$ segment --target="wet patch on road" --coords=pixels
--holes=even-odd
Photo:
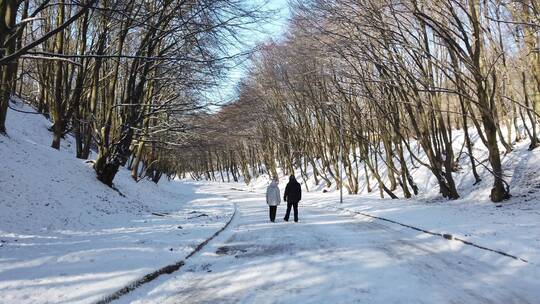
[[[291,250],[289,244],[262,245],[250,244],[243,244],[241,245],[231,245],[219,247],[216,251],[216,255],[226,256],[224,255],[233,256],[236,258],[245,258],[264,257],[282,254]]]
[[[220,247],[216,250],[216,254],[219,255],[233,255],[242,254],[247,252],[247,248],[251,245],[237,245],[235,246],[224,246]]]

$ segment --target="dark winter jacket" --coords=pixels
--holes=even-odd
[[[284,194],[284,201],[288,202],[289,203],[298,203],[301,199],[301,186],[297,181],[293,174],[292,176],[291,174],[289,182],[286,186]]]

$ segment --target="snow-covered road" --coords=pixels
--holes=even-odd
[[[538,267],[492,253],[468,247],[458,242],[446,240],[394,225],[301,204],[299,223],[283,222],[284,206],[278,207],[278,222],[270,224],[263,194],[235,191],[225,187],[213,185],[206,190],[226,196],[237,204],[238,212],[230,228],[213,241],[199,254],[188,260],[185,266],[172,275],[164,276],[120,299],[121,303],[349,303],[536,303],[540,297]]]

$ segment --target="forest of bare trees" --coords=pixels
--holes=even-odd
[[[316,183],[335,184],[353,194],[359,191],[361,183],[366,183],[368,191],[375,190],[396,199],[398,192],[408,199],[419,192],[411,171],[420,167],[427,168],[437,181],[442,196],[453,200],[461,197],[453,174],[459,171],[461,164],[468,163],[475,182],[492,184],[490,199],[497,203],[510,197],[508,182],[501,159],[513,150],[513,142],[528,141],[530,151],[539,146],[538,125],[540,109],[540,0],[402,0],[308,0],[291,2],[292,16],[285,39],[264,44],[254,56],[247,75],[240,86],[238,100],[218,113],[202,120],[218,129],[209,131],[178,161],[177,172],[190,172],[193,177],[229,181],[242,177],[248,182],[259,174],[276,175],[279,167],[287,174],[299,171],[305,181],[310,170]],[[347,178],[343,186],[338,174],[340,145],[345,151],[342,163]],[[452,142],[457,131],[463,134],[461,149]],[[479,158],[475,144],[483,146],[487,152],[485,157]],[[339,133],[341,123],[343,127],[343,141],[341,146]],[[361,173],[367,178],[358,179]]]
[[[415,168],[426,167],[437,181],[441,195],[452,200],[461,197],[453,175],[467,162],[476,183],[492,183],[491,200],[498,203],[511,196],[502,158],[514,149],[513,144],[527,139],[530,151],[540,145],[538,133],[540,109],[540,0],[402,0],[291,0],[291,19],[284,39],[265,42],[253,53],[245,77],[238,86],[238,98],[218,111],[208,109],[204,92],[216,85],[229,68],[245,53],[236,51],[242,29],[265,18],[260,6],[241,0],[87,0],[81,1],[1,0],[0,5],[0,133],[9,136],[6,114],[14,97],[32,104],[37,111],[51,119],[52,148],[59,149],[62,140],[69,132],[76,140],[76,157],[87,160],[95,150],[94,168],[98,179],[110,187],[121,165],[131,170],[133,179],[149,178],[157,183],[163,174],[226,181],[250,180],[261,174],[300,172],[305,182],[311,175],[315,182],[346,189],[351,194],[358,193],[362,182],[370,192],[376,188],[382,196],[410,198],[420,192],[412,173]],[[457,130],[463,134],[463,147],[457,148],[453,140]],[[488,154],[479,159],[476,144],[483,144]],[[344,169],[346,183],[339,176],[340,167]]]
[[[9,105],[16,97],[32,104],[36,111],[51,119],[52,148],[59,149],[65,134],[72,134],[76,142],[76,157],[86,159],[96,150],[94,167],[98,180],[110,186],[120,166],[129,167],[135,180],[147,177],[157,182],[163,174],[174,176],[177,164],[173,160],[189,142],[197,126],[197,116],[205,112],[207,101],[203,98],[204,92],[217,85],[218,81],[235,62],[245,56],[237,46],[243,28],[264,18],[261,7],[242,0],[69,0],[0,0],[0,73],[2,78],[0,90],[0,133],[9,136],[9,125],[5,126]]]

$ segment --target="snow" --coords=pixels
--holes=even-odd
[[[68,136],[59,151],[50,148],[51,135],[47,129],[50,123],[40,115],[24,114],[10,110],[8,114],[9,138],[0,136],[0,292],[0,303],[41,303],[48,302],[91,303],[156,269],[181,260],[228,221],[235,208],[225,197],[199,193],[195,187],[174,181],[170,182],[164,180],[157,185],[147,181],[136,183],[131,179],[127,170],[122,169],[115,180],[115,185],[122,194],[98,182],[90,165],[74,157],[72,138]],[[21,110],[32,111],[30,107],[18,105]]]
[[[498,207],[492,204],[480,203],[472,201],[439,202],[429,203],[413,201],[382,201],[378,199],[370,198],[355,199],[347,198],[341,206],[335,196],[333,200],[323,202],[318,198],[312,198],[308,200],[316,205],[338,208],[385,218],[434,232],[443,234],[447,233],[474,243],[514,255],[540,265],[540,229],[539,225],[540,215],[536,203],[511,203],[502,205]]]
[[[227,185],[210,184],[200,186],[207,191],[231,192],[227,196],[238,205],[239,215],[233,222],[233,227],[213,241],[204,251],[188,261],[181,271],[161,278],[120,299],[118,303],[349,303],[535,303],[540,296],[538,287],[539,267],[490,252],[479,250],[455,241],[450,241],[396,225],[391,225],[363,217],[353,217],[347,214],[337,214],[307,202],[300,202],[300,223],[283,222],[284,206],[278,207],[278,223],[269,222],[263,196],[259,193],[234,191]]]

